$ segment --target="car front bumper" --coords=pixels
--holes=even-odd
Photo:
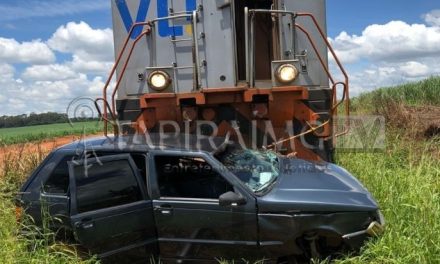
[[[342,235],[342,238],[346,243],[354,248],[358,248],[363,242],[366,238],[371,237],[377,237],[383,234],[385,230],[385,220],[382,213],[378,210],[377,213],[377,221],[372,221],[365,230],[362,230]]]

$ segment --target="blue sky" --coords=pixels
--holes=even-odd
[[[1,0],[0,5],[0,71],[0,115],[52,111],[64,112],[69,100],[79,96],[95,96],[99,94],[113,60],[112,48],[110,0]],[[440,59],[440,0],[397,0],[379,1],[327,0],[328,33],[331,41],[350,74],[352,82],[352,93],[357,94],[385,85],[392,85],[440,74],[440,66],[436,64]]]
[[[360,34],[368,25],[375,24],[384,24],[392,20],[399,20],[404,21],[410,24],[424,22],[422,15],[436,9],[440,9],[440,1],[432,0],[370,0],[366,1],[346,0],[327,0],[327,7],[328,33],[332,38],[342,31],[346,31],[353,34]]]
[[[433,0],[386,0],[382,1],[378,0],[361,1],[339,0],[327,0],[328,24],[328,32],[330,36],[336,36],[342,31],[359,34],[367,26],[373,24],[384,24],[392,20],[400,20],[410,23],[423,23],[422,15],[436,9],[440,9],[440,2]],[[17,16],[12,14],[6,17],[0,18],[0,37],[13,38],[20,41],[38,38],[45,39],[49,38],[57,28],[61,25],[71,21],[84,21],[94,28],[102,28],[111,27],[111,23],[110,0],[94,0],[94,2],[101,3],[94,8],[76,11],[71,14],[61,12],[48,16],[41,14],[28,13],[29,17],[17,19]],[[0,4],[0,12],[3,6],[11,6],[25,9],[29,4],[38,6],[39,0],[2,0]],[[45,0],[42,2],[58,2],[57,8],[63,6],[63,2],[71,3],[75,1],[49,1]],[[90,1],[78,1],[81,2],[92,2]]]

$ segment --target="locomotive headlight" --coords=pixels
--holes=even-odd
[[[295,80],[299,73],[296,67],[290,64],[284,64],[280,66],[279,66],[277,70],[275,75],[280,83],[289,83]]]
[[[171,81],[171,79],[167,72],[161,71],[154,71],[152,72],[151,72],[148,78],[148,82],[152,89],[156,90],[157,91],[162,91],[166,89],[170,85]]]

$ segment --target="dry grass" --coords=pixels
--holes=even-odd
[[[22,219],[20,223],[16,221],[14,199],[17,192],[22,184],[28,176],[46,156],[50,150],[43,150],[41,146],[37,144],[33,149],[26,148],[25,144],[14,146],[14,151],[10,151],[5,155],[6,150],[4,146],[0,150],[0,154],[4,154],[1,162],[0,179],[0,263],[86,263],[97,262],[93,260],[84,261],[80,259],[76,251],[72,247],[56,242],[54,234],[46,228],[37,228],[32,225],[32,219],[26,218]]]
[[[387,121],[387,124],[390,129],[400,129],[400,133],[411,139],[423,140],[424,139],[430,139],[440,135],[440,106],[408,106],[401,102],[389,102],[386,104],[376,106],[376,110],[374,114],[384,116]]]

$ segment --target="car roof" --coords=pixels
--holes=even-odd
[[[138,134],[134,135],[112,136],[104,136],[88,138],[83,138],[63,146],[58,149],[63,151],[83,149],[106,151],[140,151],[163,150],[175,151],[198,152],[213,152],[225,141],[225,137],[218,137],[198,136],[191,134],[181,134],[177,135],[173,134],[156,134],[151,133],[147,135]]]

